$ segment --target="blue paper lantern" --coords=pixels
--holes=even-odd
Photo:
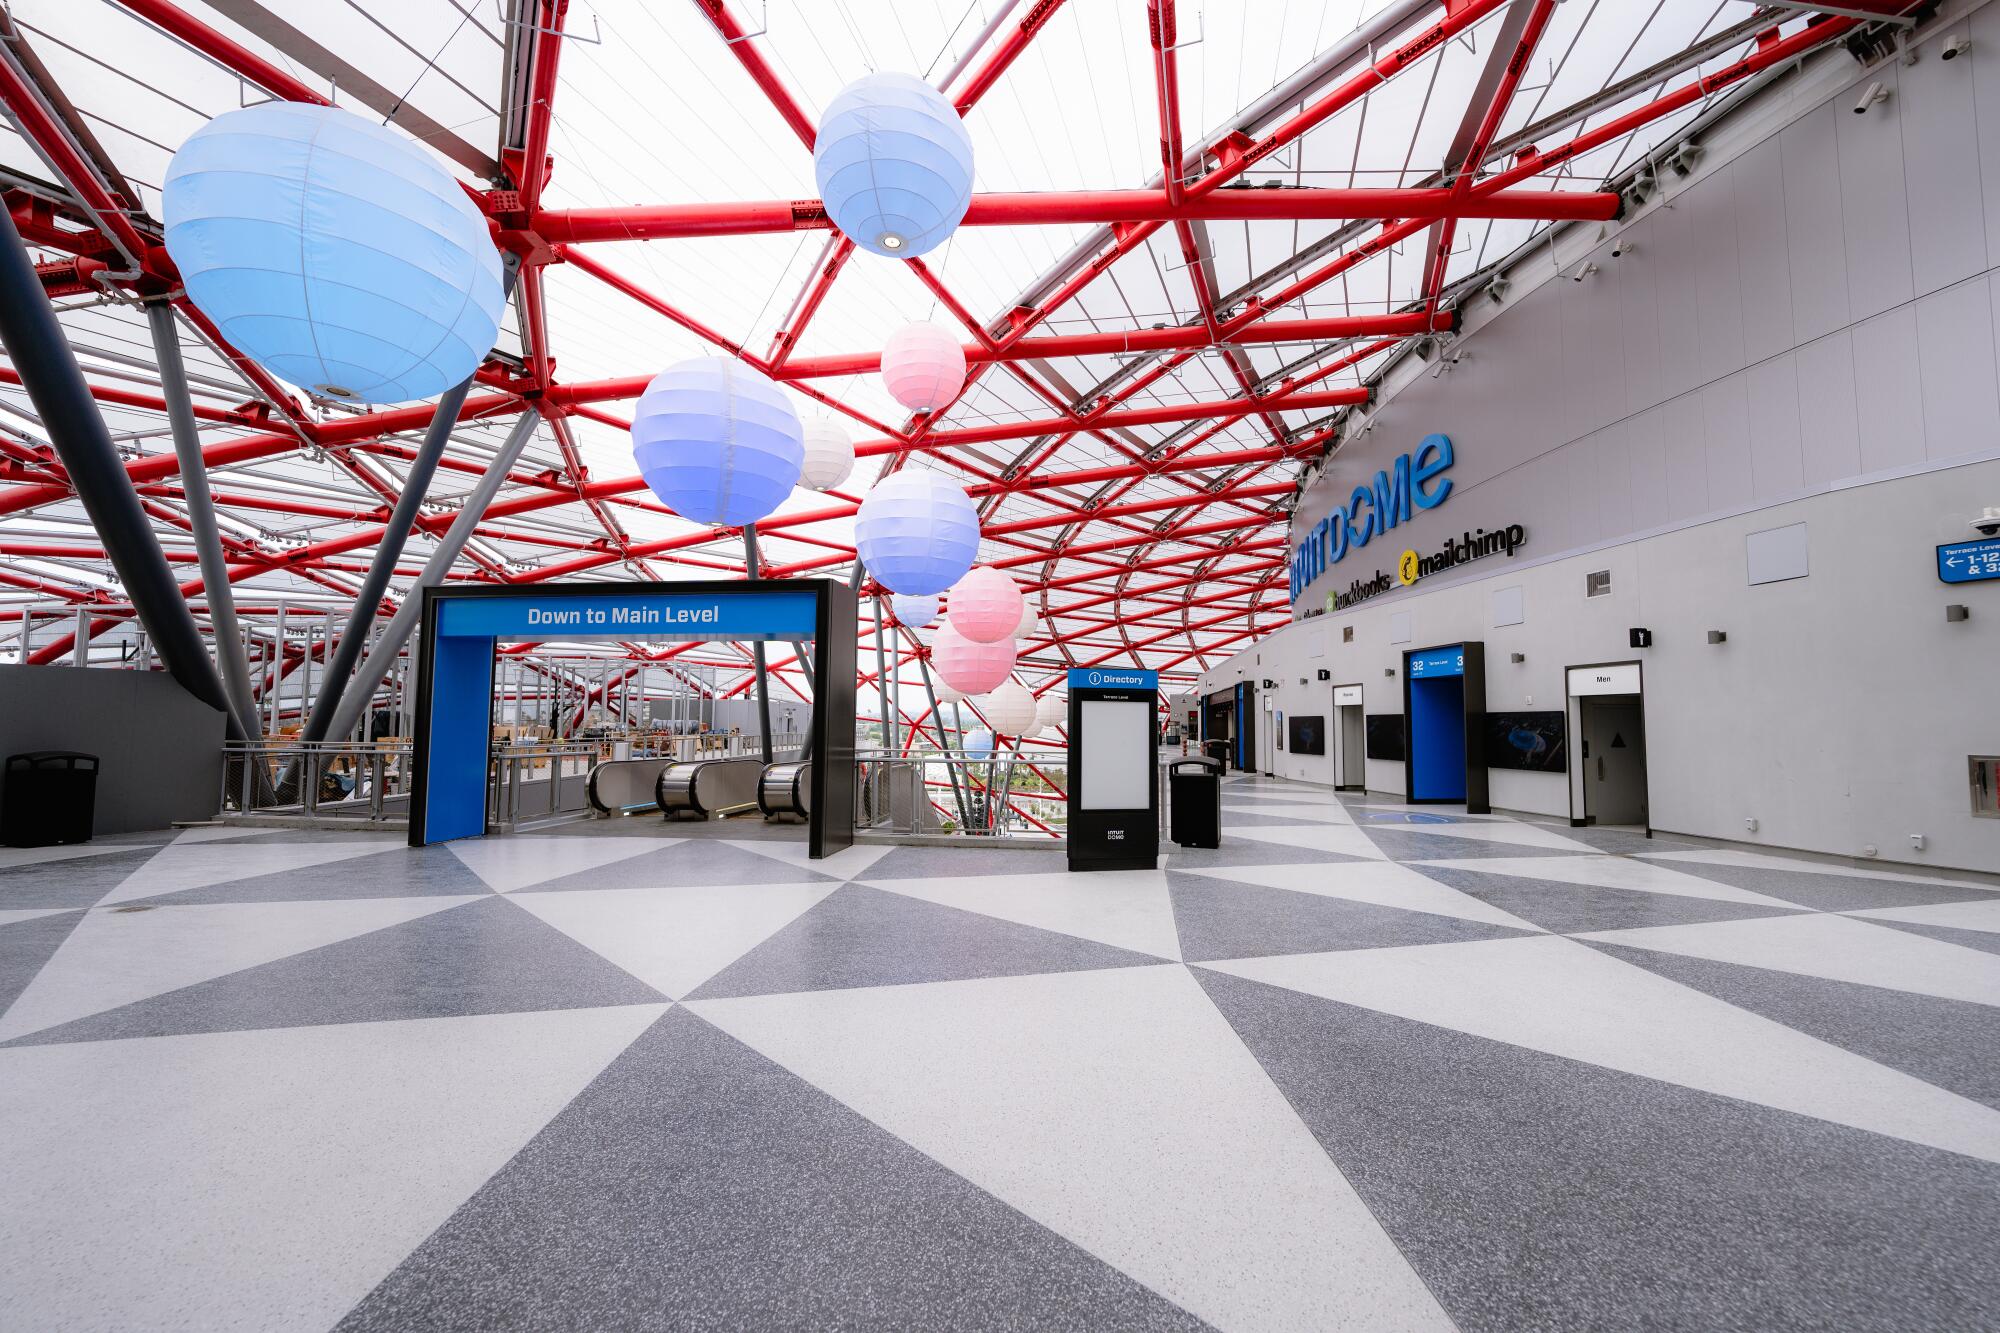
[[[910,629],[921,629],[931,624],[940,612],[940,600],[934,596],[898,594],[892,595],[891,602],[895,618],[898,623]]]
[[[636,466],[655,495],[682,516],[698,522],[739,526],[768,516],[786,500],[800,480],[805,453],[802,422],[784,393],[768,378],[734,358],[717,356],[685,360],[653,378],[636,404],[631,431]]]
[[[961,748],[972,758],[983,759],[992,755],[995,745],[995,740],[992,731],[976,730],[964,734]]]
[[[908,74],[884,71],[853,82],[839,93],[822,114],[814,146],[815,177],[828,216],[849,240],[874,254],[903,258],[923,255],[947,239],[963,219],[972,196],[973,154],[970,136],[952,104],[928,84]]]
[[[368,403],[398,403],[432,397],[472,375],[494,343],[505,303],[502,262],[485,219],[450,174],[405,136],[335,108],[276,101],[226,112],[192,134],[172,157],[163,183],[164,242],[191,299],[228,342],[275,376],[326,397]]]
[[[871,489],[859,508],[855,530],[856,550],[873,578],[893,592],[910,595],[935,595],[948,590],[971,568],[980,540],[978,511],[964,491],[938,474],[921,468],[910,468],[882,479]]]

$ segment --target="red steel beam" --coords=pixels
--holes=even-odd
[[[1605,221],[1617,216],[1621,198],[1614,192],[1547,190],[1486,190],[1457,202],[1448,188],[1308,188],[1216,190],[1173,203],[1164,189],[975,194],[961,225],[983,227],[1251,220],[1331,220],[1464,217],[1507,219]],[[535,231],[550,242],[567,244],[763,234],[832,229],[831,220],[819,200],[767,200],[551,210],[534,215]]]

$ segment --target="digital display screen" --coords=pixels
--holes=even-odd
[[[1368,759],[1399,761],[1405,760],[1404,717],[1400,714],[1366,715],[1366,754]]]
[[[1076,794],[1080,810],[1146,810],[1152,805],[1152,733],[1154,706],[1146,701],[1084,700],[1079,703],[1081,731],[1081,761]]]
[[[1288,719],[1289,727],[1290,751],[1297,754],[1320,755],[1325,754],[1325,717],[1319,715],[1303,717],[1295,715]]]
[[[1557,773],[1567,771],[1565,714],[1559,711],[1489,713],[1486,719],[1486,754],[1488,767]]]

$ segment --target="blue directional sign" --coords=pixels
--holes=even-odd
[[[1408,675],[1412,679],[1459,676],[1464,675],[1464,651],[1461,644],[1448,647],[1410,654],[1408,658]]]
[[[1937,546],[1936,551],[1938,576],[1943,583],[1951,584],[2000,579],[2000,537],[1982,540]]]
[[[1073,668],[1068,671],[1067,682],[1071,688],[1111,688],[1155,691],[1159,688],[1157,671],[1123,670],[1104,668]]]

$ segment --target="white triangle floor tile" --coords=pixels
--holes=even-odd
[[[1593,932],[1578,937],[1748,966],[2000,1007],[2000,955],[1838,915],[1805,914],[1708,923]]]
[[[1971,895],[1981,893],[2000,893],[2000,888],[1946,877],[1897,872],[1796,858],[1767,853],[1716,848],[1640,853],[1649,860],[1781,870],[1963,888]]]
[[[408,845],[398,836],[356,833],[335,841],[296,843],[258,841],[245,844],[202,845],[170,844],[137,868],[97,904],[103,906],[332,863]]]
[[[514,893],[510,900],[660,992],[677,998],[690,992],[841,886],[828,881],[803,884],[773,884]]]
[[[1264,817],[1288,819],[1299,822],[1350,824],[1354,821],[1346,810],[1337,803],[1315,804],[1271,803],[1225,803],[1222,807],[1225,813],[1251,814]]]
[[[0,1288],[8,1291],[8,1324],[24,1328],[325,1328],[331,1326],[522,1147],[666,1008],[648,1005],[74,1043],[0,1050],[0,1122],[11,1126],[7,1169],[0,1172],[0,1215],[9,1219],[0,1257]]]
[[[1290,826],[1224,827],[1222,839],[1225,851],[1231,841],[1241,839],[1275,845],[1312,849],[1368,859],[1386,860],[1387,856],[1364,832],[1352,826],[1325,824],[1302,824]]]
[[[1496,819],[1439,825],[1369,824],[1371,829],[1469,839],[1490,843],[1504,843],[1577,852],[1596,852],[1600,850],[1545,827],[1509,819]]]
[[[225,839],[276,837],[285,830],[252,828],[233,825],[218,825],[214,826],[199,826],[179,830],[174,837],[174,845],[179,846],[209,842]]]
[[[1238,960],[1204,965],[1219,971],[1503,1042],[1973,1156],[2000,1163],[2000,1112],[1560,936],[1527,938]]]
[[[797,842],[785,841],[724,839],[727,845],[817,873],[843,879],[854,879],[862,876],[877,861],[896,848],[892,845],[854,845],[817,860],[810,857],[808,845],[803,836]]]
[[[446,844],[464,865],[496,892],[507,893],[583,871],[595,869],[650,852],[662,850],[685,841],[681,838],[617,836],[589,837],[542,837],[514,834],[456,840]]]
[[[1469,920],[1537,933],[1544,930],[1476,897],[1447,886],[1401,864],[1378,862],[1198,869],[1184,872],[1219,879]]]
[[[88,843],[84,844],[26,848],[0,847],[0,870],[126,852],[152,850],[147,844]]]
[[[1452,1325],[1379,1225],[1185,968],[1165,966],[695,1002],[688,1007],[1010,1205],[1201,1317],[1225,1329],[1448,1329]]]
[[[1158,869],[1097,872],[1085,875],[1057,873],[927,879],[889,879],[863,882],[873,888],[1163,958],[1179,960],[1180,947],[1165,873]]]
[[[1908,907],[1858,910],[1847,914],[1856,917],[1977,931],[2000,932],[2000,897],[1990,897],[1971,901]]]
[[[479,899],[473,895],[269,903],[167,905],[136,913],[93,908],[77,926],[0,1019],[1,1041],[398,924]]]
[[[1797,904],[1634,858],[1604,855],[1547,857],[1440,859],[1409,863],[1585,886],[1605,887],[1795,910]]]

